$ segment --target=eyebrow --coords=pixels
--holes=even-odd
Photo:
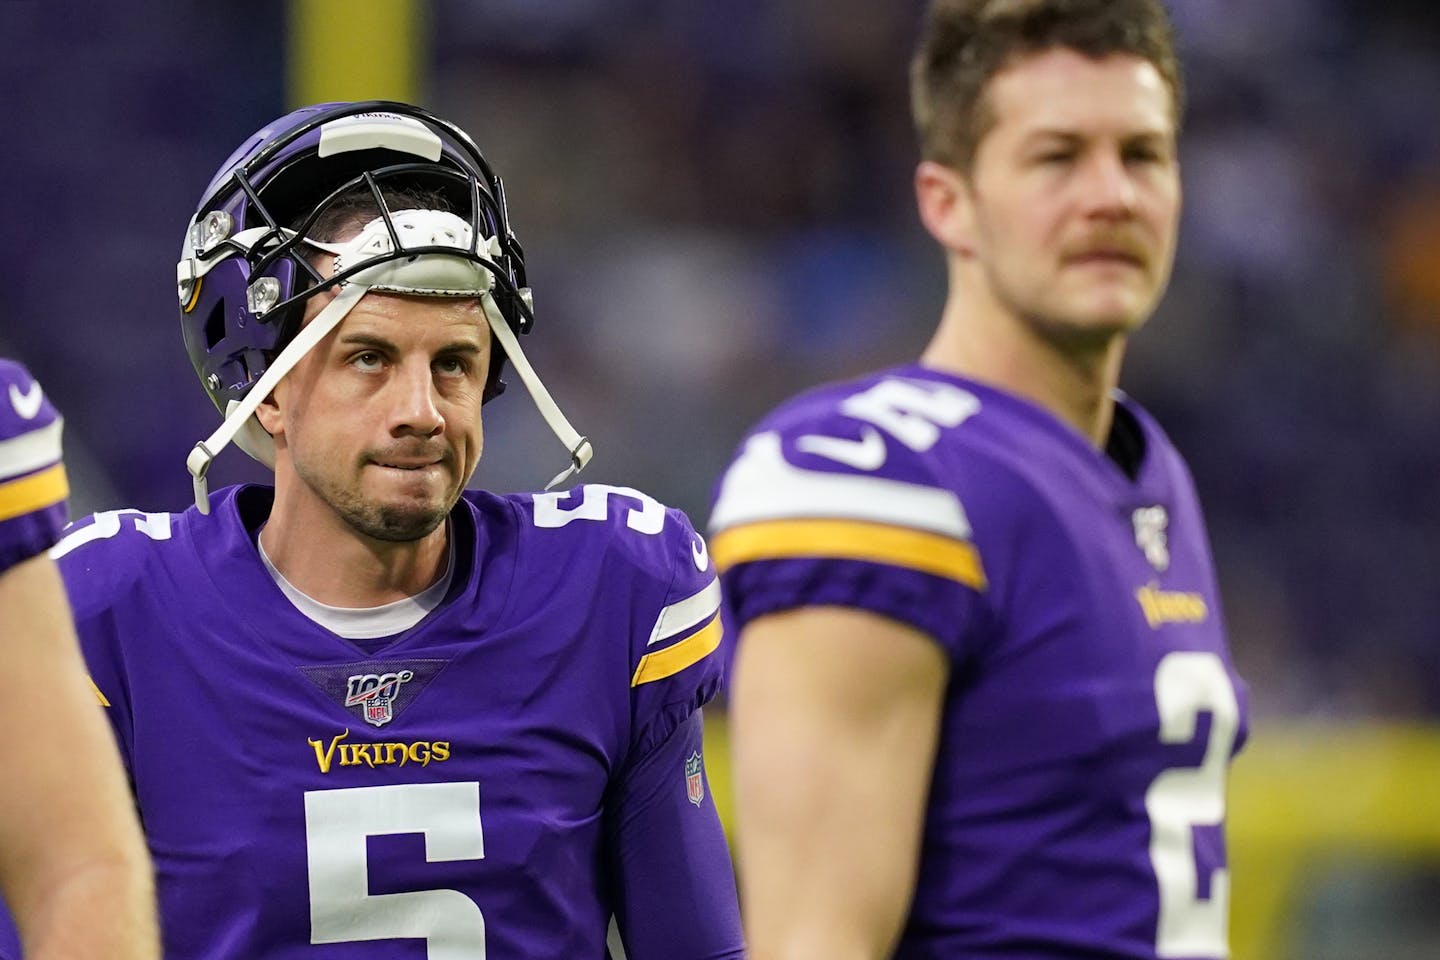
[[[1047,140],[1059,140],[1068,144],[1081,143],[1093,138],[1089,135],[1075,130],[1057,128],[1042,128],[1027,132],[1020,142],[1024,144]],[[1151,140],[1164,142],[1173,139],[1170,134],[1163,130],[1143,129],[1124,134],[1120,139],[1126,143]]]
[[[361,347],[368,347],[387,353],[396,353],[400,350],[393,342],[374,334],[356,332],[346,334],[340,338],[339,343],[344,346]],[[479,355],[482,351],[481,345],[472,341],[457,340],[444,344],[434,351],[434,355]]]

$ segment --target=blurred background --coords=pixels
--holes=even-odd
[[[505,179],[515,230],[525,246],[539,322],[525,349],[570,417],[598,450],[585,479],[639,486],[704,522],[711,485],[746,427],[780,399],[817,382],[912,358],[927,339],[943,300],[943,263],[913,213],[906,66],[921,9],[917,0],[316,0],[144,6],[125,1],[0,2],[0,183],[0,353],[26,361],[65,414],[75,513],[120,506],[179,511],[191,501],[184,455],[219,422],[190,370],[179,336],[173,265],[198,194],[233,147],[252,131],[298,103],[375,96],[414,100],[467,127]],[[1232,823],[1235,947],[1239,960],[1440,957],[1440,744],[1440,288],[1440,6],[1417,0],[1171,0],[1191,91],[1182,154],[1187,202],[1175,279],[1161,312],[1134,342],[1122,385],[1158,415],[1192,465],[1211,526],[1238,663],[1253,689],[1255,739],[1236,767]],[[475,484],[500,491],[538,488],[564,463],[564,453],[518,386],[486,410],[487,450]],[[234,449],[212,471],[212,484],[266,477]]]

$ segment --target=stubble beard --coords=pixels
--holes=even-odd
[[[1141,329],[1154,308],[1155,302],[1147,302],[1134,311],[1106,316],[1082,316],[1077,309],[1058,301],[1058,297],[1047,298],[1043,294],[1024,296],[1004,282],[1004,278],[991,274],[990,281],[994,296],[1006,311],[1023,325],[1035,339],[1066,355],[1102,354],[1118,339],[1123,339]]]
[[[401,543],[418,541],[433,532],[446,518],[459,497],[460,490],[448,491],[439,503],[416,502],[406,503],[378,502],[353,489],[348,489],[326,478],[313,475],[297,463],[296,468],[301,480],[352,529],[363,536],[379,541]]]

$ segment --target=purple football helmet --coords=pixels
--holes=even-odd
[[[324,283],[304,254],[300,239],[332,200],[369,180],[415,185],[440,192],[458,216],[469,221],[476,237],[496,237],[501,252],[493,259],[476,256],[496,277],[495,301],[514,332],[527,333],[533,322],[521,247],[510,229],[502,183],[468,135],[456,126],[420,108],[396,101],[315,104],[295,110],[254,133],[226,160],[205,191],[183,241],[178,289],[183,336],[190,358],[206,392],[222,413],[253,386],[295,328],[307,297],[346,278],[334,276]],[[499,374],[506,356],[496,343],[486,393],[487,401],[505,389]],[[187,279],[183,265],[192,259],[204,273]],[[236,235],[263,228],[264,232],[238,244]],[[413,255],[413,249],[396,249],[390,259]]]
[[[591,457],[590,443],[573,430],[525,359],[515,336],[528,332],[534,319],[521,248],[509,225],[503,186],[472,140],[458,127],[418,107],[393,101],[320,104],[301,108],[260,129],[234,152],[210,183],[186,231],[176,274],[183,337],[195,371],[226,422],[193,450],[187,464],[196,482],[197,505],[206,510],[205,474],[214,457],[232,440],[261,462],[273,465],[274,448],[252,412],[282,377],[370,288],[418,296],[475,297],[482,303],[493,338],[485,401],[502,392],[501,369],[508,357],[545,418],[570,453],[571,465],[552,485],[579,471]],[[342,243],[309,237],[311,229],[339,199],[367,188],[381,214]],[[398,187],[441,198],[435,210],[391,210],[381,187]],[[302,329],[305,302],[320,291],[335,287],[338,297]],[[333,271],[324,275],[310,259],[323,249],[335,256]]]

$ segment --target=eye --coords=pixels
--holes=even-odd
[[[349,362],[358,369],[364,371],[378,371],[383,365],[384,359],[377,351],[369,350],[355,354]]]
[[[1167,154],[1158,147],[1148,146],[1133,146],[1126,149],[1123,153],[1124,162],[1128,164],[1156,164],[1166,162]]]
[[[459,356],[445,356],[437,359],[434,364],[434,368],[443,375],[463,377],[469,373],[471,366],[467,359]]]

